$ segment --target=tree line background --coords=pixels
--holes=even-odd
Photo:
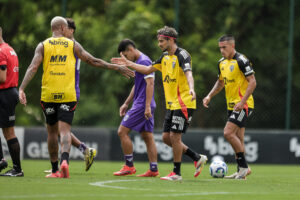
[[[217,63],[221,56],[218,47],[218,39],[221,35],[229,33],[234,35],[236,39],[236,49],[247,56],[253,63],[257,83],[257,87],[254,93],[255,105],[255,111],[248,123],[248,127],[253,128],[284,129],[285,125],[288,49],[289,13],[289,1],[275,0],[181,0],[179,4],[178,20],[179,46],[186,49],[191,55],[193,62],[193,72],[197,97],[197,110],[194,114],[192,128],[220,128],[224,126],[227,117],[224,91],[212,99],[209,110],[202,107],[202,100],[212,87],[217,78]],[[84,1],[68,0],[66,6],[66,17],[70,17],[75,20],[77,27],[75,34],[76,40],[81,43],[86,50],[96,57],[109,61],[111,57],[118,56],[117,51],[118,43],[125,38],[129,38],[135,41],[138,48],[153,60],[158,59],[162,52],[157,46],[156,31],[165,25],[173,26],[176,13],[174,7],[174,0],[94,0]],[[38,43],[51,36],[50,22],[53,17],[62,14],[62,0],[0,0],[0,25],[3,29],[4,40],[10,44],[18,54],[20,65],[20,84],[33,56],[35,48]],[[125,100],[135,80],[128,80],[116,72],[92,67],[82,62],[80,79],[81,96],[72,125],[79,126],[117,127],[121,120],[119,116],[119,108]],[[28,102],[27,106],[18,105],[16,111],[16,126],[41,126],[44,121],[39,101],[40,97],[42,65],[38,73],[28,86],[26,90]],[[300,129],[300,70],[298,66],[300,59],[300,52],[298,46],[300,42],[300,15],[297,11],[300,5],[300,1],[295,0],[294,42],[292,96],[291,129]],[[155,114],[156,128],[161,129],[163,123],[165,108],[164,97],[160,72],[157,72],[155,82],[155,96],[157,107]]]

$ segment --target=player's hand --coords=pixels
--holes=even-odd
[[[129,105],[123,104],[120,108],[119,113],[120,111],[120,117],[121,117],[125,116],[128,106]]]
[[[111,58],[111,63],[119,65],[128,66],[130,65],[130,62],[122,53],[121,51],[120,56],[121,57],[117,57]]]
[[[209,96],[207,96],[203,99],[202,103],[203,101],[203,106],[207,108],[209,108],[209,106],[208,105],[211,99]]]
[[[241,111],[244,107],[244,103],[240,102],[239,102],[234,106],[234,110],[237,111]]]
[[[148,105],[145,109],[145,113],[144,114],[146,119],[149,120],[152,116],[151,111],[151,107],[149,106]]]
[[[194,90],[192,89],[190,89],[189,93],[192,97],[191,101],[194,101],[196,98],[196,94]]]
[[[21,89],[19,89],[19,99],[20,103],[24,105],[25,107],[27,103],[27,101],[26,96],[24,91]]]
[[[133,71],[125,66],[117,66],[119,67],[118,70],[122,75],[129,79],[130,77],[134,77],[135,75],[134,71]]]

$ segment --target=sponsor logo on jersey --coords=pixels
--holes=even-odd
[[[60,100],[64,99],[65,95],[64,97],[64,93],[52,93],[52,99],[55,100]]]
[[[56,56],[52,55],[50,59],[50,62],[66,62],[67,58],[67,55],[54,55]]]
[[[235,79],[229,79],[225,77],[224,80],[224,84],[226,85],[228,83],[234,83],[235,81]]]
[[[67,48],[68,46],[68,41],[60,41],[52,40],[54,41],[49,40],[49,44],[54,45],[61,45]]]
[[[172,79],[168,76],[170,75],[166,75],[163,82],[171,83],[169,82],[173,83],[172,82],[176,83],[176,79]]]
[[[50,71],[50,75],[63,76],[67,75],[63,72],[56,72]]]

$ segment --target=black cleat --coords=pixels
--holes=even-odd
[[[3,169],[7,168],[8,164],[7,163],[3,158],[0,162],[0,173]]]
[[[23,171],[21,170],[17,170],[13,168],[10,170],[9,170],[3,174],[0,174],[0,176],[4,176],[15,177],[23,177],[24,175]]]

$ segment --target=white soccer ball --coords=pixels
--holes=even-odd
[[[225,162],[224,162],[220,160],[216,160],[218,161],[213,161],[210,165],[209,169],[210,173],[211,176],[215,178],[222,178],[227,174],[228,168]]]

